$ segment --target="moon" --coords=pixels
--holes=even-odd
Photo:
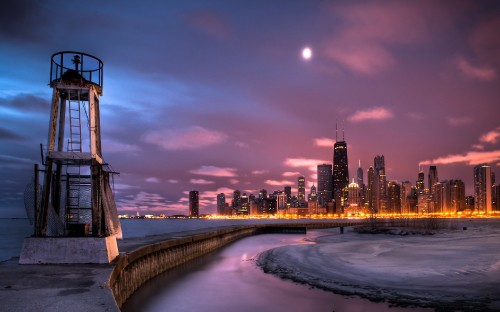
[[[302,57],[304,60],[308,60],[311,59],[312,55],[312,51],[309,47],[305,47],[302,51]]]

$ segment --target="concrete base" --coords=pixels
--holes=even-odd
[[[25,238],[23,244],[19,260],[19,264],[64,264],[87,263],[98,263],[102,264],[109,263],[119,255],[116,237],[111,236],[109,237],[33,237]]]

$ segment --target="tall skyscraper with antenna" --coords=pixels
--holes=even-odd
[[[335,202],[335,208],[337,213],[343,213],[343,204],[347,199],[345,190],[349,184],[348,160],[347,151],[347,145],[345,140],[344,129],[342,129],[342,140],[339,142],[338,137],[337,124],[336,126],[336,143],[334,144],[333,163],[333,195]]]

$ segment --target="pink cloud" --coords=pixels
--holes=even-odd
[[[322,138],[318,138],[314,139],[315,145],[321,147],[328,147],[332,148],[335,143],[335,140],[329,138],[321,137]]]
[[[493,68],[485,66],[479,66],[473,65],[467,60],[463,57],[456,57],[455,63],[458,69],[462,74],[464,76],[468,78],[483,80],[488,81],[492,80],[496,78],[496,72]]]
[[[227,135],[221,132],[207,129],[197,126],[194,126],[183,129],[167,129],[149,132],[143,137],[143,141],[151,144],[156,145],[165,150],[188,150],[199,149],[224,142],[227,138]]]
[[[229,183],[233,185],[240,183],[239,182],[239,180],[235,179],[229,179]]]
[[[470,151],[465,154],[461,154],[449,155],[441,157],[431,160],[427,160],[419,162],[419,165],[432,165],[462,163],[466,163],[470,165],[475,165],[483,163],[489,163],[496,162],[500,161],[500,150],[493,151]]]
[[[294,182],[286,180],[280,180],[282,181],[274,180],[267,180],[263,183],[273,186],[282,186],[280,187],[288,186],[292,185]]]
[[[374,107],[369,109],[363,110],[359,110],[349,117],[348,118],[349,121],[354,122],[359,122],[372,120],[377,121],[391,119],[394,115],[391,110],[388,109],[383,107]]]
[[[323,160],[314,159],[302,158],[288,158],[284,160],[284,165],[291,167],[298,168],[303,167],[315,172],[317,171],[317,165],[320,164],[329,163]]]
[[[169,179],[168,182],[174,184],[180,183],[179,182],[179,181],[174,179]]]
[[[474,119],[470,117],[466,116],[462,116],[464,117],[447,117],[446,119],[449,124],[453,126],[460,126],[469,124],[473,123]]]
[[[495,144],[500,137],[500,127],[495,128],[497,129],[492,130],[485,134],[480,137],[480,141],[484,143],[486,143]]]
[[[202,165],[199,169],[191,170],[190,173],[201,175],[213,176],[214,177],[235,177],[237,176],[236,171],[238,170],[234,168],[222,167],[210,166],[206,166]]]
[[[190,183],[195,184],[206,185],[213,184],[216,182],[212,181],[211,181],[203,179],[192,179],[191,178]]]
[[[485,146],[481,144],[473,144],[471,147],[475,149],[482,150],[486,147]]]
[[[149,177],[145,179],[146,182],[151,183],[160,183],[160,179],[159,179],[155,177]]]
[[[268,170],[256,170],[252,171],[252,174],[256,175],[260,175],[265,174],[269,172]]]
[[[282,174],[284,177],[288,177],[297,176],[297,177],[301,175],[301,173],[296,171],[292,172],[288,171],[289,172],[285,172]]]
[[[371,75],[390,68],[394,65],[395,61],[391,54],[383,47],[377,44],[366,42],[348,42],[341,40],[337,40],[330,43],[325,52],[326,55],[346,68],[365,75]]]

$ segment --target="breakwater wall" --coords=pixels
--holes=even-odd
[[[193,259],[211,252],[239,239],[252,235],[271,233],[305,233],[307,229],[316,229],[353,226],[358,222],[318,222],[314,223],[275,224],[226,227],[204,233],[181,237],[174,237],[164,241],[140,247],[128,253],[119,256],[112,271],[109,281],[109,285],[113,293],[118,306],[121,307],[125,302],[139,287],[152,278],[164,272]]]

